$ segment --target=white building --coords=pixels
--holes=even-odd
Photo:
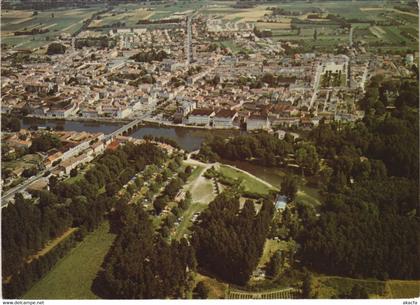
[[[266,130],[270,129],[270,122],[267,116],[253,115],[251,115],[247,120],[247,131],[256,130],[261,130],[259,129]]]
[[[230,128],[234,127],[234,121],[237,116],[238,118],[238,114],[236,111],[227,109],[222,109],[217,112],[213,118],[213,127],[218,128]]]
[[[63,107],[59,108],[51,108],[47,115],[49,117],[67,118],[68,117],[75,114],[79,110],[79,106],[75,103],[69,103],[69,104]]]
[[[202,109],[194,109],[189,115],[187,120],[187,124],[191,125],[195,125],[210,126],[210,125],[212,118],[215,114],[214,110],[209,109],[205,109],[201,108]]]

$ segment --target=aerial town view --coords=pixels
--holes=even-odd
[[[252,299],[387,299],[403,304],[418,304],[420,293],[419,109],[419,5],[415,0],[77,0],[2,0],[1,5],[1,263],[3,299],[40,300],[167,299],[236,299],[245,304]]]

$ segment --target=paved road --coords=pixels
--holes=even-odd
[[[148,112],[143,115],[138,117],[137,117],[131,122],[121,127],[117,130],[105,136],[104,139],[105,141],[114,137],[121,134],[134,126],[135,126],[140,123],[145,119],[149,118],[150,117],[150,113]]]
[[[7,206],[8,202],[9,199],[13,198],[15,194],[26,189],[30,184],[39,179],[44,175],[47,170],[44,170],[35,176],[33,176],[26,180],[22,183],[7,191],[4,195],[2,193],[1,202],[1,206],[2,208],[6,206]],[[50,170],[50,171],[54,169],[55,167],[51,169]]]

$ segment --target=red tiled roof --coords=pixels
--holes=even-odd
[[[237,112],[237,111],[226,109],[222,109],[220,110],[216,113],[215,117],[230,118],[232,118]]]
[[[211,115],[214,111],[212,109],[200,108],[199,109],[195,109],[189,114],[192,115],[203,116],[207,116]]]

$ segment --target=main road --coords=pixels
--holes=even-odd
[[[57,165],[53,167],[42,171],[36,175],[29,178],[22,183],[14,187],[3,194],[2,193],[1,202],[1,208],[6,207],[9,201],[15,194],[24,190],[32,183],[44,176],[47,171],[53,171],[59,165]]]

